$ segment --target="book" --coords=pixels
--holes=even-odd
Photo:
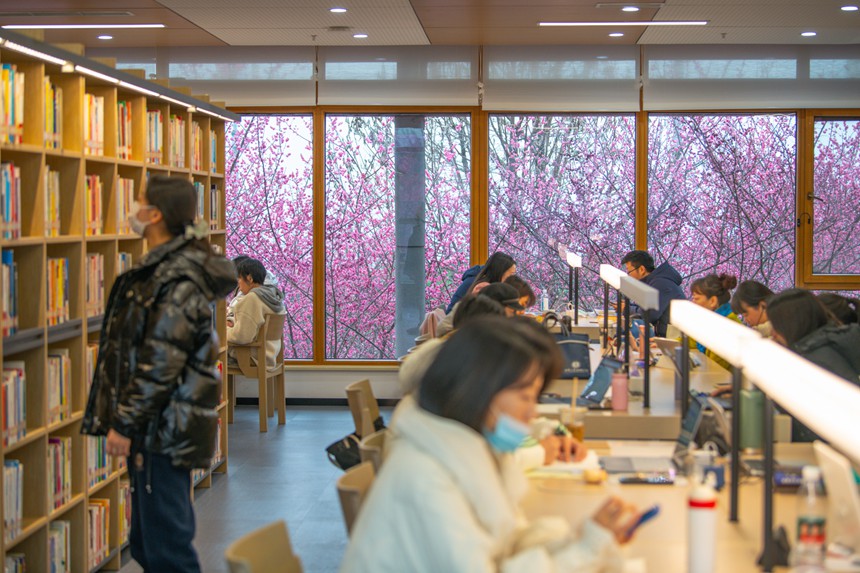
[[[118,158],[127,160],[132,158],[132,124],[131,103],[124,100],[117,101],[117,132],[116,153]]]
[[[18,326],[18,274],[17,265],[14,259],[14,251],[4,249],[0,255],[2,262],[0,269],[0,302],[0,327],[2,327],[2,336],[6,337],[17,332]]]
[[[24,470],[24,464],[18,459],[5,459],[4,464],[4,498],[3,502],[4,520],[4,537],[7,544],[13,540],[21,533],[23,520]]]
[[[21,361],[10,360],[4,362],[2,374],[2,421],[3,443],[7,446],[14,444],[26,435],[26,374],[25,363]]]
[[[92,317],[104,314],[104,296],[105,292],[104,275],[104,255],[97,253],[87,253],[86,260],[86,317]]]
[[[53,348],[49,350],[48,359],[47,384],[48,396],[48,424],[53,424],[68,418],[71,413],[71,393],[72,365],[69,350],[65,348]]]
[[[60,172],[52,170],[48,167],[45,172],[44,177],[44,183],[46,191],[45,204],[45,236],[50,237],[58,237],[61,233],[60,187]]]
[[[110,524],[110,499],[90,498],[88,505],[88,528],[90,536],[89,541],[89,559],[88,568],[92,569],[96,567],[109,556],[110,552],[109,538]]]
[[[45,93],[45,118],[44,141],[46,149],[58,149],[62,147],[63,94],[62,88],[54,84],[49,76],[43,77],[43,85]]]
[[[174,114],[169,115],[168,129],[169,131],[168,137],[169,147],[168,151],[169,161],[169,165],[181,168],[185,168],[186,132],[186,123],[184,118]]]
[[[60,508],[71,501],[72,466],[71,455],[72,441],[71,437],[53,436],[48,439],[48,462],[47,466],[48,484],[48,502],[50,510],[55,510]]]
[[[147,143],[146,162],[154,164],[163,164],[163,115],[161,110],[147,110]]]
[[[19,167],[10,162],[0,164],[0,235],[5,239],[18,239],[21,235],[21,171]]]
[[[69,260],[65,258],[47,258],[47,326],[54,326],[66,322],[70,319],[69,288],[68,280],[69,276]]]
[[[103,225],[103,187],[100,175],[91,174],[86,176],[85,180],[86,186],[86,234],[90,236],[102,235]]]
[[[116,211],[117,233],[122,234],[129,234],[132,232],[130,227],[129,218],[132,214],[132,210],[135,199],[135,183],[133,179],[118,177],[116,185],[116,195],[117,199],[116,203],[117,207]]]
[[[49,573],[68,573],[71,569],[71,523],[68,521],[54,521],[49,524],[48,533],[49,555]]]
[[[87,92],[84,99],[84,115],[83,122],[85,141],[84,155],[95,156],[104,156],[104,97],[95,95]]]

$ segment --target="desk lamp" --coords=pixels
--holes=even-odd
[[[579,275],[582,264],[582,256],[571,251],[564,245],[558,244],[558,252],[562,260],[567,263],[569,271],[568,292],[569,300],[574,306],[574,325],[578,325],[579,311]]]
[[[627,276],[621,276],[620,283],[620,291],[628,299],[628,303],[625,307],[625,316],[626,324],[630,325],[630,308],[629,301],[633,301],[641,308],[646,311],[659,309],[659,292],[654,288],[640,281]],[[650,325],[646,319],[644,327],[644,363],[643,386],[644,397],[643,408],[650,408]],[[629,335],[626,339],[627,349],[629,354]]]

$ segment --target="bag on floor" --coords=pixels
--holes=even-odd
[[[361,438],[357,433],[352,433],[339,440],[329,445],[326,450],[329,461],[339,469],[346,470],[361,463],[359,445]],[[374,422],[374,431],[385,429],[384,419],[380,416]]]

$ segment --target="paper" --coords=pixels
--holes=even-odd
[[[583,460],[579,462],[566,462],[558,461],[546,466],[539,467],[534,470],[541,473],[568,474],[579,474],[588,469],[600,469],[599,458],[594,450],[589,450]]]
[[[644,442],[622,441],[609,441],[608,444],[611,457],[636,457],[671,458],[675,449],[676,442],[662,441]]]

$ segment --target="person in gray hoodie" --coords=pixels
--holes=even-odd
[[[644,320],[653,325],[657,336],[664,337],[670,321],[669,312],[670,301],[677,299],[682,300],[686,298],[681,284],[682,278],[679,272],[666,261],[655,268],[654,259],[647,251],[635,250],[627,253],[620,262],[625,266],[628,275],[658,290],[659,296],[659,308],[655,311],[645,311],[632,304],[631,309],[635,314],[640,314]]]
[[[239,290],[243,297],[233,305],[232,320],[228,319],[227,334],[227,344],[248,344],[254,341],[260,328],[269,314],[283,314],[285,310],[283,303],[283,294],[276,285],[264,284],[268,273],[260,261],[252,258],[247,258],[238,262],[237,269]],[[281,340],[272,340],[267,342],[266,353],[267,367],[274,367],[274,361],[280,350]],[[228,359],[235,359],[231,350],[228,354]]]

